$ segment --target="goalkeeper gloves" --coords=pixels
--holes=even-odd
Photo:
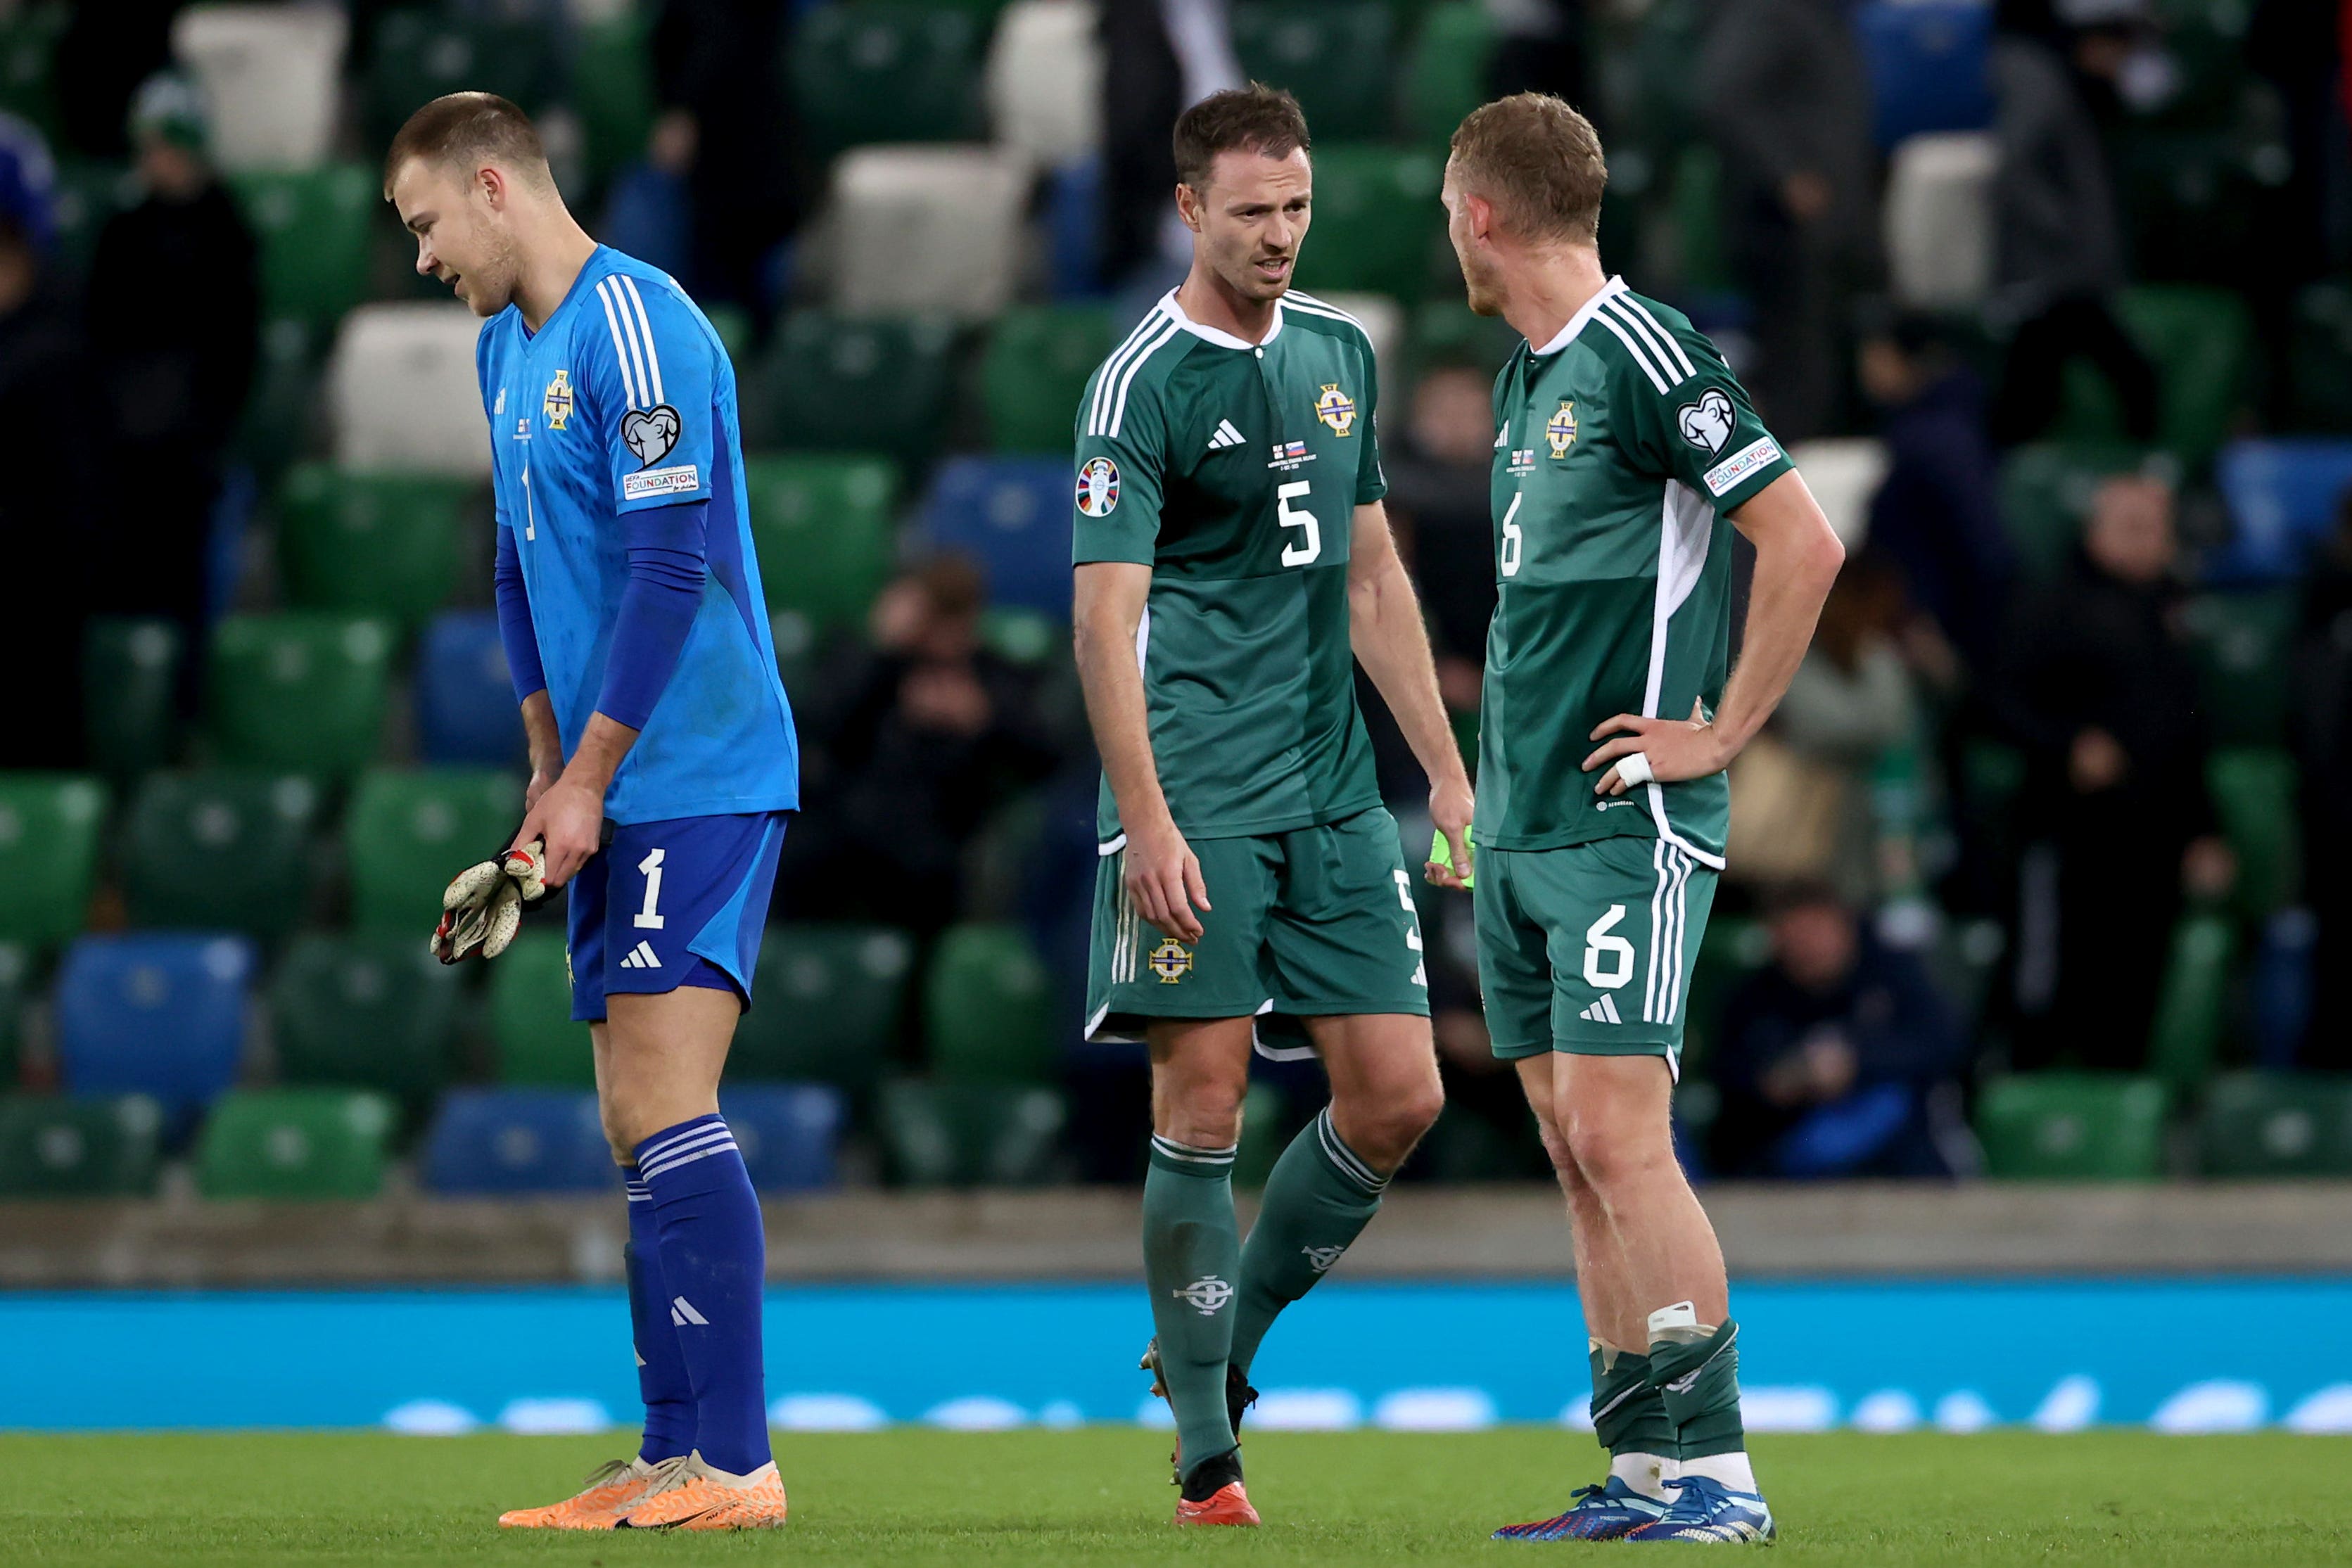
[[[444,912],[429,944],[434,956],[445,964],[455,964],[477,953],[487,961],[502,954],[515,937],[525,904],[535,904],[545,896],[543,841],[538,840],[468,868],[448,884],[443,898]]]

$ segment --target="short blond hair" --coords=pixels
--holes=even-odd
[[[1597,131],[1586,118],[1559,98],[1525,91],[1485,105],[1467,115],[1452,138],[1450,157],[1458,188],[1492,203],[1504,229],[1523,239],[1595,245],[1608,172]]]

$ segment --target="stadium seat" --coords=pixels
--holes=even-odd
[[[373,172],[353,163],[314,168],[247,172],[232,177],[231,187],[256,235],[264,314],[299,319],[323,328],[366,298],[371,225],[382,196]]]
[[[151,774],[137,792],[121,829],[121,881],[131,921],[140,927],[237,931],[265,943],[278,941],[304,920],[310,900],[313,837],[321,804],[319,786],[300,775],[213,769]]]
[[[910,1186],[1021,1186],[1045,1184],[1055,1176],[1057,1141],[1067,1118],[1066,1103],[1055,1090],[995,1084],[940,1083],[902,1080],[883,1085],[877,1122],[895,1180]]]
[[[890,1062],[906,1011],[914,953],[912,938],[893,928],[851,924],[794,923],[777,925],[765,935],[755,977],[753,1007],[741,1019],[729,1060],[730,1079],[827,1082],[863,1099]]]
[[[1444,213],[1437,201],[1443,162],[1432,152],[1360,144],[1318,144],[1315,152],[1315,225],[1300,256],[1301,283],[1319,294],[1360,290],[1412,300],[1429,291],[1436,249],[1444,245]]]
[[[1232,44],[1246,78],[1288,89],[1297,98],[1318,138],[1374,140],[1389,136],[1393,125],[1391,15],[1378,0],[1237,0],[1232,10]]]
[[[2043,1072],[1997,1078],[1986,1085],[1978,1106],[1975,1126],[1986,1151],[1989,1173],[1997,1178],[2035,1180],[2154,1180],[2160,1173],[2166,1093],[2157,1079],[2131,1075]]]
[[[2188,1099],[2212,1074],[2220,1057],[2226,1027],[2237,946],[2236,931],[2230,918],[2219,913],[2193,912],[2182,917],[2174,929],[2148,1045],[2147,1071],[2179,1100]]]
[[[588,179],[599,188],[615,172],[645,152],[655,116],[656,94],[649,36],[651,15],[646,8],[631,6],[595,20],[574,23],[570,104],[581,120]]]
[[[93,766],[118,782],[167,764],[174,754],[178,739],[177,688],[184,650],[179,628],[169,621],[117,617],[93,618],[85,632],[82,669],[85,737]]]
[[[350,774],[366,764],[377,751],[393,641],[391,630],[382,622],[316,612],[289,612],[268,615],[234,615],[221,622],[215,633],[211,666],[211,731],[221,761],[236,766],[303,771],[317,776]]]
[[[421,1177],[425,1189],[441,1194],[509,1197],[548,1192],[608,1191],[618,1186],[621,1180],[600,1122],[593,1092],[553,1090],[500,1090],[467,1088],[452,1090],[442,1097],[422,1147]]]
[[[823,1084],[744,1084],[727,1086],[720,1094],[720,1111],[733,1134],[755,1189],[764,1192],[814,1191],[836,1186],[836,1146],[845,1118],[845,1102],[839,1091]]]
[[[2313,549],[2335,530],[2340,499],[2352,491],[2352,440],[2305,439],[2239,440],[2221,450],[2214,477],[2228,507],[2234,533],[2226,546],[2206,553],[2200,576],[2208,585],[2251,584],[2295,580],[2305,573]]]
[[[450,595],[457,566],[463,511],[473,488],[466,481],[444,476],[344,472],[324,463],[303,463],[289,473],[278,494],[278,558],[289,606],[378,616],[413,630],[441,607]]]
[[[334,460],[346,470],[448,475],[483,480],[490,472],[490,443],[474,359],[481,324],[462,303],[418,301],[362,306],[343,316],[328,369],[327,399],[332,419]]]
[[[1421,23],[1404,68],[1403,88],[1408,133],[1415,143],[1436,152],[1445,149],[1461,120],[1488,99],[1488,69],[1497,44],[1494,24],[1481,3],[1440,5],[1428,9]]]
[[[251,945],[234,936],[174,933],[83,936],[68,950],[61,963],[53,1003],[58,1062],[64,1085],[77,1094],[149,1093],[173,1114],[208,1103],[235,1082],[242,1051],[248,989],[257,966]]]
[[[32,963],[30,951],[22,944],[0,941],[0,1087],[16,1084],[20,1079],[19,1051],[22,1036],[22,1018],[31,977]]]
[[[1112,350],[1117,336],[1109,310],[1096,305],[1070,305],[1056,307],[1018,307],[1003,313],[992,326],[981,371],[981,389],[992,445],[998,452],[1062,454],[1072,445],[1076,416],[1090,376]]]
[[[1230,1178],[1234,1188],[1255,1191],[1263,1188],[1294,1130],[1288,1124],[1286,1097],[1276,1084],[1262,1080],[1249,1083],[1243,1106],[1242,1126]]]
[[[220,167],[232,171],[310,168],[331,155],[338,115],[348,21],[341,7],[247,4],[198,5],[181,11],[171,30],[173,53],[196,78],[210,117],[209,151]]]
[[[1383,367],[1402,363],[1408,329],[1404,308],[1398,301],[1385,295],[1336,291],[1315,296],[1324,304],[1351,317],[1370,342],[1378,363]]]
[[[2132,276],[2142,283],[2197,283],[2235,289],[2258,264],[2250,248],[2263,221],[2262,207],[2276,197],[2264,188],[2274,182],[2276,170],[2261,152],[2264,138],[2238,131],[2150,123],[2135,117],[2122,124],[2108,143],[2108,162],[2114,171],[2126,257]]]
[[[265,485],[271,484],[289,465],[320,446],[325,429],[319,392],[326,329],[300,318],[279,316],[264,320],[260,329],[255,382],[232,444],[233,455],[253,469]]]
[[[1057,1075],[1062,1050],[1053,1032],[1047,976],[1024,934],[1017,925],[971,923],[951,926],[940,936],[924,979],[925,1039],[929,1063],[943,1080],[1047,1082]]]
[[[731,365],[739,367],[748,366],[751,347],[756,333],[755,325],[750,312],[741,307],[713,301],[704,308],[704,313]]]
[[[2200,668],[2200,686],[2209,739],[2216,746],[2276,746],[2286,742],[2291,665],[2297,622],[2296,594],[2292,588],[2199,595],[2189,602],[2186,613]]]
[[[2207,1090],[2198,1124],[2200,1169],[2208,1176],[2265,1179],[2352,1176],[2352,1082],[2342,1077],[2233,1071],[2215,1079]]]
[[[0,1099],[0,1198],[142,1197],[155,1190],[163,1114],[152,1100],[136,1094],[102,1098],[11,1095]]]
[[[279,1078],[288,1084],[370,1089],[387,1094],[413,1113],[424,1107],[448,1075],[457,1019],[461,970],[436,962],[411,932],[396,936],[304,936],[295,942],[279,967],[269,991]]]
[[[374,1197],[382,1186],[395,1110],[386,1097],[363,1091],[288,1089],[231,1092],[215,1105],[203,1128],[195,1157],[197,1189],[207,1199],[362,1199]]]
[[[995,143],[1019,152],[1039,167],[1055,166],[1095,151],[1100,142],[1102,57],[1094,7],[1083,0],[1016,0],[998,19],[985,63],[985,93]]]
[[[929,549],[967,554],[982,565],[992,603],[1023,607],[1058,616],[1067,614],[1072,505],[1068,461],[1061,458],[957,456],[941,463],[919,515],[919,532]]]
[[[2304,431],[2352,432],[2352,285],[2317,282],[2298,293],[2285,351],[2290,381],[2289,428]]]
[[[1991,189],[1999,154],[1991,135],[1977,131],[1909,135],[1893,147],[1881,221],[1894,292],[1903,305],[1919,310],[1971,310],[1982,306],[1990,289],[1993,257]],[[1879,5],[1873,10],[1923,9],[1927,7]]]
[[[2121,322],[2158,370],[2159,387],[2158,444],[2191,463],[2200,461],[2221,446],[2250,395],[2254,345],[2251,315],[2242,298],[2227,289],[2180,285],[2147,285],[2126,289],[2116,303]],[[2116,439],[2122,434],[2121,413],[2109,383],[2087,364],[2077,361],[2066,366],[2064,396],[2056,432],[2063,440],[2081,442]]]
[[[431,768],[411,771],[371,770],[359,781],[348,813],[345,839],[351,872],[353,925],[364,934],[413,937],[430,931],[441,910],[441,895],[450,879],[468,864],[492,857],[510,841],[522,818],[522,783],[514,776],[486,769]]]
[[[1715,146],[1702,142],[1682,148],[1669,167],[1670,188],[1667,193],[1671,226],[1676,236],[1681,274],[1685,289],[1714,294],[1738,294],[1739,281],[1732,272],[1724,231],[1723,161]],[[1611,208],[1604,199],[1602,221],[1604,241]]]
[[[2046,582],[2059,577],[2079,540],[2082,523],[2099,482],[2109,475],[2134,471],[2141,467],[2145,455],[2134,447],[2107,443],[2085,444],[2046,444],[2016,447],[2002,463],[1999,484],[2003,523],[2018,553],[2021,568],[2027,578]]]
[[[371,35],[365,86],[365,117],[373,141],[387,144],[414,110],[436,98],[462,89],[495,92],[535,114],[557,99],[564,84],[557,47],[564,40],[562,31],[511,6],[512,20],[492,15],[468,16],[456,6],[412,6],[383,12]]]
[[[510,948],[490,967],[489,1018],[499,1082],[584,1089],[593,1087],[593,1067],[587,1026],[571,1021],[570,972],[563,935],[543,927],[523,930]]]
[[[59,137],[55,85],[55,66],[58,41],[72,14],[65,5],[17,5],[0,20],[0,109],[35,125],[54,146]]]
[[[1790,454],[1835,534],[1849,550],[1859,549],[1868,531],[1870,505],[1885,479],[1890,461],[1885,444],[1872,436],[1822,438],[1790,444]]]
[[[1104,291],[1101,218],[1105,175],[1101,156],[1091,154],[1076,159],[1046,172],[1039,227],[1045,254],[1043,259],[1047,292],[1057,300],[1090,299]]]
[[[2301,891],[2302,841],[2296,764],[2293,756],[2284,748],[2242,747],[2219,749],[2210,756],[2207,768],[2208,790],[2239,867],[2231,903],[2247,919],[2258,921],[2294,902]]]
[[[421,759],[433,765],[510,768],[523,761],[524,737],[495,611],[455,611],[437,615],[426,625],[419,647],[415,677],[415,699]]]
[[[97,868],[99,840],[109,801],[109,791],[98,780],[78,775],[0,772],[0,938],[40,949],[58,946],[81,929]]]
[[[843,153],[832,169],[832,196],[841,264],[834,269],[827,298],[833,308],[852,316],[935,313],[961,321],[982,321],[999,313],[1013,298],[1029,181],[1026,165],[1017,154],[985,147],[862,147]]]
[[[761,563],[763,591],[772,613],[800,615],[810,636],[827,630],[861,628],[873,600],[890,575],[897,554],[895,512],[898,489],[898,474],[887,460],[867,456],[813,455],[746,459],[745,484],[753,537]]]
[[[982,29],[972,16],[934,5],[871,0],[856,5],[820,6],[803,13],[789,47],[788,86],[812,152],[821,156],[860,142],[971,141],[981,135],[980,73]]]
[[[1989,73],[1991,14],[1989,7],[1965,0],[1869,0],[1852,14],[1870,74],[1875,105],[1875,138],[1881,149],[1894,149],[1907,137],[1922,133],[1983,131],[1992,124],[1993,107]]]
[[[888,454],[908,468],[922,465],[941,450],[950,387],[948,356],[952,336],[946,323],[935,320],[849,319],[810,309],[788,315],[758,376],[754,419],[746,424],[755,448]]]

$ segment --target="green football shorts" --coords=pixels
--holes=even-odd
[[[1093,913],[1087,1034],[1095,1040],[1141,1040],[1147,1019],[1258,1017],[1258,1050],[1283,1058],[1307,1054],[1302,1017],[1396,1013],[1426,1016],[1429,1009],[1419,925],[1396,822],[1386,810],[1374,807],[1337,822],[1271,835],[1192,840],[1212,909],[1199,914],[1204,936],[1192,946],[1166,936],[1143,919],[1126,894],[1122,838],[1102,847]]]
[[[1661,839],[1621,835],[1558,850],[1477,850],[1474,894],[1481,983],[1494,1054],[1507,1060],[1550,1051],[1581,1054],[1661,1054],[1678,1076],[1688,983],[1716,891],[1717,873]]]

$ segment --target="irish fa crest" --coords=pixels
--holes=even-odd
[[[1173,1296],[1189,1303],[1203,1316],[1212,1316],[1230,1302],[1235,1293],[1234,1289],[1227,1281],[1212,1276],[1204,1276],[1186,1287],[1171,1291]]]
[[[1357,411],[1355,403],[1336,383],[1323,384],[1315,406],[1318,418],[1339,436],[1347,438],[1350,434]]]
[[[1578,426],[1571,402],[1563,400],[1558,411],[1546,424],[1546,436],[1553,459],[1563,459],[1577,438]]]
[[[544,392],[542,407],[547,427],[552,431],[564,431],[574,404],[573,393],[569,379],[568,370],[558,369]]]
[[[1097,456],[1087,461],[1077,475],[1076,503],[1079,511],[1090,517],[1106,517],[1115,507],[1118,500],[1119,475],[1116,463],[1108,457]]]
[[[1192,952],[1172,937],[1161,942],[1149,956],[1149,966],[1163,984],[1176,984],[1192,967],[1193,958]]]

